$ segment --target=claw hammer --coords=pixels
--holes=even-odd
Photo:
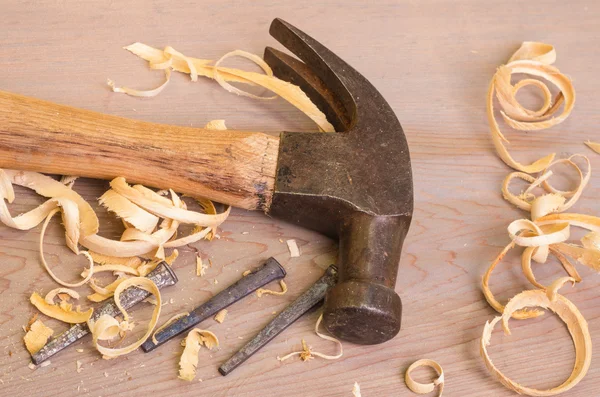
[[[400,330],[402,306],[395,287],[402,246],[411,221],[413,209],[413,189],[409,150],[403,130],[391,107],[368,80],[316,40],[281,19],[274,19],[270,29],[270,34],[301,60],[267,46],[264,57],[278,78],[297,84],[326,115],[339,133],[283,132],[277,137],[259,132],[215,131],[143,122],[55,104],[0,91],[0,167],[105,179],[122,176],[130,181],[156,187],[169,187],[176,191],[202,197],[249,210],[261,210],[272,216],[310,228],[339,240],[339,283],[326,295],[323,323],[330,332],[340,338],[360,344],[377,344],[393,338]]]

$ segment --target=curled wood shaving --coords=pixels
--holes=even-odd
[[[24,342],[26,347],[30,354],[34,354],[40,350],[47,342],[49,338],[53,335],[54,331],[50,328],[45,325],[41,320],[35,320],[29,327],[29,329],[24,337]]]
[[[567,210],[577,202],[590,179],[591,175],[591,166],[589,160],[586,156],[577,154],[564,159],[557,160],[548,165],[541,176],[537,178],[522,172],[514,172],[509,174],[505,179],[502,186],[502,192],[505,199],[517,207],[527,211],[531,211],[531,217],[534,221],[541,217],[552,213],[563,212]],[[549,180],[553,174],[550,168],[558,164],[565,164],[574,168],[579,177],[578,187],[570,191],[561,191],[556,189],[550,185]],[[522,179],[531,184],[524,193],[518,196],[509,191],[511,181],[516,178]],[[580,167],[572,159],[580,157],[586,162],[587,170],[584,174]],[[538,197],[531,193],[534,188],[539,186],[543,187],[548,193]]]
[[[120,277],[111,283],[103,287],[97,285],[94,279],[90,280],[89,286],[95,291],[95,293],[87,296],[87,299],[94,302],[100,302],[105,300],[113,296],[117,286],[123,282],[131,276],[126,276],[124,277]]]
[[[167,327],[172,323],[177,320],[181,318],[189,315],[189,312],[184,312],[176,314],[167,320],[166,322],[156,329],[152,335],[152,340],[154,344],[158,344],[158,342],[156,338],[156,335],[161,331]]]
[[[227,309],[223,309],[217,313],[214,318],[215,321],[219,323],[223,323],[225,320],[227,313],[228,313]]]
[[[89,258],[91,268],[93,262],[89,253],[78,249],[78,244],[85,246],[97,256],[128,258],[127,261],[137,261],[130,258],[154,252],[160,259],[164,258],[164,248],[168,248],[188,244],[190,240],[196,241],[209,233],[228,216],[229,210],[215,215],[197,213],[185,210],[185,204],[173,191],[171,199],[163,197],[140,185],[128,186],[122,177],[114,182],[113,190],[120,195],[135,198],[129,201],[153,216],[165,216],[165,212],[174,215],[177,219],[165,217],[154,233],[145,232],[132,226],[126,229],[120,241],[108,239],[98,235],[98,219],[91,207],[80,195],[58,181],[41,174],[24,171],[0,170],[0,221],[8,226],[22,230],[28,230],[38,225],[46,220],[60,209],[62,213],[67,245],[75,254],[82,254]],[[49,200],[31,211],[13,218],[8,211],[5,201],[12,202],[15,198],[12,184],[32,189]],[[202,230],[191,238],[186,238],[170,241],[176,233],[180,223],[188,223],[201,226]],[[76,284],[68,284],[57,279],[50,271],[50,275],[63,285],[69,287],[78,286],[89,281],[89,277]],[[43,266],[48,267],[41,251]],[[120,209],[111,207],[114,213],[119,213]],[[109,264],[122,264],[110,260]],[[40,240],[43,249],[43,233]],[[92,275],[90,270],[88,277]]]
[[[44,268],[54,281],[66,287],[78,287],[85,284],[90,280],[94,266],[93,258],[85,251],[79,251],[77,244],[79,237],[79,218],[76,205],[70,201],[63,201],[63,224],[65,225],[67,246],[77,255],[83,255],[89,260],[89,268],[83,272],[90,272],[82,276],[84,279],[76,283],[68,283],[58,278],[50,268],[45,260],[44,251],[44,240],[45,232],[50,221],[55,214],[60,211],[58,208],[53,209],[46,218],[43,224],[40,234],[40,242],[39,246],[40,254],[40,259]]]
[[[487,96],[487,114],[492,137],[497,153],[505,163],[516,170],[531,173],[539,172],[548,167],[554,158],[555,154],[550,154],[528,165],[521,164],[512,158],[505,145],[508,141],[501,132],[494,114],[494,95],[495,93],[502,109],[501,114],[505,122],[511,127],[518,130],[531,131],[549,128],[558,124],[566,119],[572,111],[575,100],[575,93],[571,80],[557,69],[551,65],[556,59],[556,54],[554,48],[548,44],[532,42],[524,42],[520,48],[515,52],[506,65],[500,66],[491,81]],[[544,104],[539,110],[530,110],[522,106],[516,99],[516,94],[519,89],[528,85],[533,85],[539,88],[544,96]],[[522,73],[545,79],[556,86],[560,92],[554,100],[545,82],[529,78],[521,81],[513,86],[511,82],[511,75],[515,73]],[[564,102],[563,112],[559,115],[555,115]]]
[[[123,196],[111,189],[105,192],[99,199],[99,203],[105,207],[110,211],[114,212],[117,216],[139,230],[148,233],[152,233],[156,227],[159,221],[159,217],[144,210]]]
[[[286,293],[288,289],[286,283],[282,280],[280,280],[279,283],[281,287],[282,291],[275,291],[267,289],[260,288],[256,291],[257,295],[260,299],[263,295],[275,295],[280,296],[285,294]]]
[[[82,323],[88,321],[93,313],[93,309],[91,308],[84,312],[67,310],[54,304],[48,304],[38,293],[34,292],[30,298],[30,302],[41,312],[47,316],[51,317],[70,324]]]
[[[150,279],[143,277],[132,277],[120,283],[115,290],[114,297],[115,303],[123,317],[123,321],[120,322],[113,317],[106,315],[102,316],[96,321],[88,321],[88,326],[92,334],[94,347],[102,354],[104,359],[109,359],[121,356],[129,353],[135,350],[149,338],[152,334],[160,315],[161,307],[162,303],[160,291],[154,282]],[[153,295],[157,301],[153,311],[152,317],[148,325],[146,333],[138,340],[123,348],[111,348],[98,344],[99,340],[111,339],[116,336],[118,330],[119,332],[129,330],[131,326],[128,313],[122,306],[120,300],[120,295],[123,291],[132,286],[145,289]]]
[[[165,81],[159,86],[153,89],[147,90],[139,90],[127,87],[117,87],[111,79],[107,79],[107,83],[115,93],[124,93],[131,96],[140,97],[153,97],[159,94],[166,87],[170,80],[171,76],[171,69],[166,68],[168,69],[164,69],[165,77]]]
[[[76,300],[80,298],[79,294],[75,291],[71,289],[65,288],[56,288],[47,293],[44,299],[49,305],[55,304],[54,300],[57,295],[61,294],[65,294],[71,298],[75,299]]]
[[[507,305],[502,315],[494,318],[491,322],[486,322],[480,344],[480,353],[488,369],[496,379],[509,389],[518,393],[533,396],[552,396],[566,391],[572,388],[584,377],[588,370],[591,362],[592,345],[587,323],[579,311],[573,303],[556,292],[567,282],[575,282],[572,277],[564,277],[557,280],[546,290],[530,290],[522,292],[511,299]],[[496,324],[501,321],[506,335],[510,335],[510,330],[508,326],[508,322],[513,313],[527,307],[538,307],[551,310],[559,316],[567,326],[575,347],[575,364],[571,375],[559,386],[545,390],[533,389],[519,384],[505,376],[493,363],[487,351],[487,347],[490,343],[492,332]]]
[[[218,338],[212,332],[195,328],[190,331],[184,341],[185,343],[185,347],[180,359],[179,366],[179,379],[190,381],[194,379],[199,358],[198,356],[201,346],[205,346],[210,350],[219,346]]]
[[[444,385],[444,373],[440,364],[433,360],[427,359],[420,359],[409,366],[405,374],[405,382],[408,388],[415,393],[420,394],[426,394],[432,392],[438,385],[439,387],[438,397],[442,396]],[[414,381],[410,375],[411,372],[415,369],[423,366],[429,366],[435,370],[438,376],[432,383],[424,384]]]
[[[286,243],[288,247],[290,253],[290,257],[298,257],[300,256],[300,252],[296,242],[294,239],[289,239],[291,240],[286,240]]]
[[[343,354],[343,347],[341,342],[337,339],[328,335],[323,334],[319,332],[319,326],[323,318],[323,314],[321,314],[318,319],[315,326],[315,333],[321,338],[336,343],[339,347],[339,353],[335,355],[328,355],[318,352],[313,351],[311,347],[307,345],[303,338],[302,341],[303,350],[295,352],[290,353],[282,357],[276,357],[280,361],[284,361],[294,356],[298,355],[303,361],[307,361],[315,357],[319,357],[328,360],[333,360],[341,358]]]
[[[179,72],[188,74],[191,72],[189,62],[193,64],[198,75],[214,79],[218,76],[225,82],[235,82],[253,85],[257,85],[267,89],[278,95],[299,109],[314,121],[322,131],[329,132],[334,132],[333,126],[327,121],[326,117],[299,87],[279,79],[271,75],[244,71],[243,70],[221,67],[216,71],[216,66],[209,65],[212,61],[199,59],[185,56],[186,60],[178,59],[173,59],[170,65],[172,69]],[[164,52],[141,43],[135,43],[124,48],[152,64],[158,64],[167,61],[168,57]]]
[[[273,77],[273,73],[270,67],[263,59],[256,55],[240,50],[235,50],[224,55],[214,64],[214,80],[226,90],[241,96],[251,97],[249,98],[268,100],[275,99],[277,96],[266,97],[256,96],[231,85],[222,76],[219,70],[219,65],[226,59],[230,57],[239,56],[247,59],[253,62],[263,69],[267,76]]]

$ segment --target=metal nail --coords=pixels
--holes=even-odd
[[[249,342],[241,349],[236,353],[219,368],[219,372],[224,376],[230,373],[294,322],[313,307],[323,300],[328,290],[336,284],[337,278],[337,268],[331,264],[322,277],[276,317],[265,327]]]
[[[143,343],[141,347],[145,352],[149,352],[180,334],[190,329],[202,321],[214,315],[223,309],[238,301],[263,286],[272,281],[281,279],[285,277],[286,273],[282,266],[273,258],[269,258],[267,262],[213,297],[209,300],[196,308],[188,315],[179,319],[162,330],[154,336],[158,343],[156,344],[150,339]]]
[[[90,333],[89,329],[86,323],[80,323],[72,326],[66,331],[46,344],[42,349],[31,355],[33,363],[38,365],[60,351],[69,346]],[[174,272],[165,262],[162,262],[146,276],[155,283],[159,289],[176,284],[178,280]],[[120,296],[120,302],[123,307],[127,309],[142,301],[152,294],[147,291],[133,286],[124,290]],[[94,310],[91,319],[96,320],[103,314],[114,316],[121,314],[114,301],[114,298],[111,298],[99,308]]]

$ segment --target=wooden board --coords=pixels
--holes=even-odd
[[[507,133],[514,155],[523,162],[553,151],[563,156],[573,153],[590,154],[593,168],[600,166],[600,158],[582,145],[585,139],[599,140],[597,95],[600,85],[597,75],[600,6],[592,2],[508,2],[388,1],[379,3],[328,1],[313,5],[294,1],[201,3],[181,1],[61,2],[44,0],[36,2],[2,1],[0,32],[0,89],[115,115],[184,126],[201,126],[211,119],[226,119],[230,128],[269,131],[315,129],[309,120],[282,100],[268,102],[236,97],[206,79],[193,84],[182,75],[175,75],[169,87],[156,99],[137,99],[111,93],[105,79],[140,88],[152,88],[164,78],[120,47],[139,40],[159,47],[169,45],[196,57],[215,58],[237,47],[260,54],[265,46],[276,43],[268,34],[269,23],[275,16],[284,18],[317,38],[369,78],[394,108],[407,134],[413,163],[416,207],[412,226],[404,250],[397,286],[404,303],[403,331],[391,342],[376,346],[344,345],[344,357],[339,361],[278,362],[275,357],[299,348],[303,337],[318,351],[333,353],[334,346],[313,336],[317,311],[304,317],[226,379],[216,372],[219,365],[316,279],[336,257],[336,244],[323,236],[253,213],[236,210],[220,230],[221,240],[184,246],[175,267],[181,281],[178,286],[164,291],[163,319],[202,302],[272,255],[288,269],[289,293],[282,297],[251,297],[233,306],[223,325],[208,319],[202,326],[216,333],[222,342],[219,352],[202,351],[197,380],[190,384],[176,379],[179,345],[176,340],[150,355],[139,351],[119,360],[103,361],[86,340],[52,358],[50,366],[32,371],[26,367],[30,359],[22,344],[23,326],[35,311],[27,302],[32,291],[47,291],[56,286],[40,266],[38,255],[39,228],[26,233],[0,226],[0,395],[91,396],[127,395],[294,396],[350,396],[354,382],[360,382],[363,396],[411,395],[402,379],[405,369],[418,358],[432,358],[442,364],[446,373],[445,396],[508,396],[513,395],[488,375],[479,356],[478,342],[484,322],[496,315],[481,296],[480,281],[484,270],[508,240],[505,228],[510,221],[527,215],[510,207],[501,197],[498,187],[509,170],[496,156],[489,138],[484,99],[490,77],[524,40],[542,40],[557,46],[559,68],[573,78],[578,95],[574,113],[566,122],[546,132]],[[575,358],[566,327],[551,314],[537,320],[513,323],[513,336],[494,335],[491,351],[497,365],[519,381],[534,387],[553,387],[567,378]],[[589,269],[578,267],[585,282],[563,291],[587,317],[595,344],[600,334],[600,280]],[[60,275],[75,281],[83,263],[65,248],[63,231],[55,219],[46,244],[50,261]],[[492,288],[503,301],[529,286],[521,274],[516,254],[499,267],[492,280]],[[600,356],[595,355],[588,376],[566,396],[596,396],[600,381]],[[600,177],[594,176],[575,211],[597,215]],[[75,187],[92,203],[108,187],[104,181],[80,180]],[[11,209],[15,215],[41,202],[40,197],[21,189]],[[118,238],[120,225],[101,210],[101,235]],[[214,263],[203,280],[195,276],[194,258],[197,252]],[[534,269],[544,284],[562,274],[555,263]],[[296,238],[303,255],[291,260],[283,239]],[[142,323],[149,312],[147,307],[133,314]],[[426,380],[430,374],[420,369],[416,378]],[[82,361],[82,373],[76,373],[76,359]],[[536,103],[535,93],[523,97]],[[65,327],[49,321],[59,331]]]

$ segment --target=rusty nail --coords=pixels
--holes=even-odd
[[[34,364],[38,365],[60,351],[82,338],[90,332],[86,323],[80,323],[72,326],[66,331],[48,343],[41,349],[31,356]],[[174,272],[165,262],[162,262],[146,276],[155,283],[159,289],[163,287],[176,284],[178,280]],[[149,292],[136,287],[128,287],[120,296],[121,305],[127,310],[150,296]],[[94,309],[91,320],[95,320],[104,314],[115,316],[121,312],[116,306],[112,297],[98,309]]]
[[[281,279],[285,277],[286,273],[282,266],[273,258],[269,258],[267,262],[213,297],[209,300],[196,308],[188,315],[179,319],[165,328],[155,335],[158,345],[149,338],[141,347],[145,352],[149,352],[180,334],[190,329],[194,326],[225,308],[238,301],[263,286],[272,281]]]
[[[323,300],[328,290],[335,285],[337,278],[337,268],[332,264],[326,271],[324,275],[306,291],[276,317],[266,326],[249,342],[222,365],[220,366],[219,371],[223,376],[227,375],[244,362],[309,310]]]

